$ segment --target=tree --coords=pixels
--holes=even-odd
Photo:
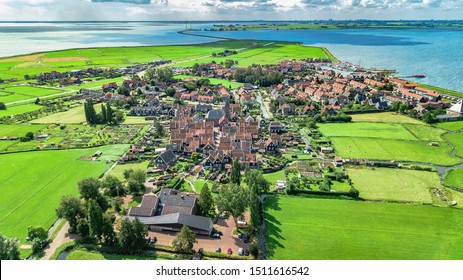
[[[118,110],[115,114],[115,116],[113,117],[115,117],[113,122],[117,124],[119,124],[123,122],[125,118],[124,115],[124,113],[122,111]]]
[[[107,194],[110,196],[116,196],[125,195],[125,190],[123,186],[123,183],[116,177],[111,175],[107,175],[104,179],[102,183],[104,188],[107,190]]]
[[[102,119],[102,123],[106,124],[107,122],[108,124],[107,112],[105,107],[104,104],[101,104],[101,109]]]
[[[163,67],[165,68],[157,68],[157,74],[159,81],[166,82],[168,82],[172,80],[173,74],[172,68],[168,67]]]
[[[183,253],[191,253],[194,245],[197,242],[195,234],[186,226],[184,225],[181,229],[181,231],[177,234],[176,238],[172,241],[172,244],[176,251]]]
[[[164,132],[164,127],[160,122],[156,122],[156,133],[160,139],[161,138],[164,136],[165,130]]]
[[[34,136],[33,132],[27,132],[25,136],[27,138],[31,140],[35,139],[34,138]]]
[[[84,104],[84,110],[87,123],[92,125],[94,124],[98,124],[98,117],[94,108],[94,104],[92,100],[93,99],[87,99],[85,103]]]
[[[249,186],[249,201],[250,215],[250,219],[251,231],[254,232],[258,229],[259,222],[260,218],[259,205],[259,199],[257,186],[258,185],[254,184],[251,186]]]
[[[248,200],[248,194],[245,188],[243,188],[235,184],[228,184],[221,187],[219,192],[219,196],[217,197],[215,202],[219,212],[227,211],[232,215],[234,219],[236,224],[238,217],[242,216],[246,209]]]
[[[126,169],[123,171],[123,175],[126,180],[128,180],[130,176],[130,175],[133,171],[133,169]]]
[[[27,240],[32,240],[37,239],[41,241],[48,239],[48,234],[46,230],[41,227],[28,226],[28,233]]]
[[[99,189],[102,188],[102,184],[98,179],[94,178],[87,178],[78,182],[79,192],[82,198],[83,198],[88,201],[90,199],[95,199],[95,200],[100,196]]]
[[[145,80],[148,81],[148,82],[153,80],[156,76],[156,72],[155,68],[150,68],[145,71],[144,76]]]
[[[41,101],[40,98],[36,98],[35,103],[36,105],[40,104]]]
[[[90,230],[88,222],[89,221],[85,218],[80,218],[79,220],[78,218],[76,229],[77,234],[83,239],[85,240],[90,238]]]
[[[7,110],[6,104],[4,102],[0,102],[0,110]]]
[[[405,112],[408,107],[406,104],[402,103],[401,103],[399,108],[399,112],[402,114],[405,113]]]
[[[78,220],[81,218],[86,217],[86,211],[81,202],[81,200],[71,195],[68,195],[61,198],[60,205],[56,210],[57,216],[60,218],[64,218],[69,221],[70,227],[69,232],[72,233],[76,232]]]
[[[257,196],[259,196],[269,191],[270,185],[270,184],[263,176],[262,172],[258,170],[247,170],[245,176],[245,181],[249,188],[254,188],[255,191]]]
[[[90,199],[88,202],[88,217],[87,217],[89,228],[89,232],[91,237],[95,237],[97,240],[101,240],[103,232],[103,212],[101,208],[98,204],[94,199]]]
[[[131,194],[137,195],[143,192],[145,187],[144,186],[144,185],[132,179],[129,179],[127,185],[128,189]]]
[[[176,91],[173,87],[168,87],[165,91],[165,92],[168,96],[173,97],[175,95]]]
[[[198,204],[203,215],[208,215],[213,209],[214,203],[212,195],[208,186],[207,183],[203,186],[203,187],[200,193]]]
[[[230,181],[235,184],[239,186],[241,182],[241,166],[237,158],[233,162],[230,177]]]
[[[116,234],[114,231],[113,224],[115,219],[114,215],[105,214],[103,217],[102,230],[102,235],[104,239],[104,244],[107,246],[114,246],[117,242]]]
[[[121,228],[117,236],[118,243],[120,248],[122,252],[129,254],[137,253],[142,251],[146,243],[145,238],[148,232],[146,226],[142,223],[136,217],[132,222],[124,217],[121,223]]]
[[[146,180],[146,174],[145,170],[139,169],[135,169],[130,175],[129,179],[131,179],[142,185],[144,185],[144,184]]]
[[[113,111],[109,103],[107,103],[106,108],[106,114],[105,112],[107,123],[109,123],[110,124],[114,122],[114,118]],[[103,107],[102,110],[104,109]]]
[[[127,88],[123,86],[120,86],[117,90],[117,94],[125,96],[130,96],[130,90]]]
[[[6,238],[5,236],[1,235],[0,236],[0,260],[19,260],[20,258],[19,243],[17,239],[15,238]]]

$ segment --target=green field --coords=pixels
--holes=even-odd
[[[461,260],[463,256],[463,235],[461,231],[463,224],[463,211],[456,209],[435,207],[424,205],[413,205],[388,203],[363,202],[346,200],[326,199],[318,199],[280,196],[267,198],[266,203],[267,246],[270,259],[287,260],[295,259],[300,260],[324,260],[329,259],[336,260],[341,259],[364,260],[375,259],[390,260],[429,260],[437,259],[450,260]]]
[[[463,132],[458,132],[460,133],[452,134],[446,134],[445,137],[455,148],[455,155],[459,157],[463,158]]]
[[[127,124],[131,125],[136,124],[153,124],[153,121],[151,120],[145,120],[145,117],[131,116],[126,116],[124,121],[123,124]]]
[[[40,130],[47,128],[46,127],[46,125],[40,125],[20,124],[0,124],[0,138],[7,137],[20,137],[25,136],[25,134],[29,132],[33,132],[35,136]]]
[[[270,173],[263,174],[263,176],[266,180],[270,182],[270,189],[274,189],[273,188],[276,184],[278,180],[285,180],[286,177],[285,174],[284,170],[281,170],[281,171]]]
[[[13,87],[9,87],[2,89],[0,97],[0,101],[6,103],[8,106],[8,103],[29,99],[34,99],[38,97],[62,93],[62,90],[58,89],[45,88],[41,87],[23,86],[15,86]]]
[[[408,117],[408,116],[397,114],[393,112],[382,112],[382,113],[360,114],[355,114],[351,115],[353,123],[354,122],[371,122],[394,123],[405,123],[420,124],[424,124],[424,123],[416,119]]]
[[[401,169],[377,168],[373,169],[361,168],[348,168],[347,171],[349,176],[352,180],[356,189],[360,190],[360,197],[370,200],[408,201],[422,203],[432,203],[431,188],[442,188],[439,179],[439,175],[435,172],[431,172]]]
[[[55,211],[59,204],[61,197],[67,194],[78,194],[77,181],[87,177],[98,177],[109,168],[110,164],[104,163],[108,159],[115,160],[128,149],[128,145],[115,145],[83,150],[75,150],[30,152],[0,155],[0,170],[4,170],[0,174],[0,190],[2,194],[0,198],[0,233],[10,237],[18,237],[23,243],[27,233],[27,228],[32,225],[41,226],[47,229],[53,224],[57,217]],[[95,162],[86,159],[98,150],[104,154]]]
[[[447,186],[459,189],[463,191],[463,168],[458,168],[460,169],[449,170],[445,176],[444,180],[444,184]]]
[[[441,143],[439,147],[431,146],[426,142],[414,141],[409,141],[385,139],[357,138],[353,137],[349,138],[334,137],[332,139],[338,154],[345,158],[363,158],[375,160],[391,160],[415,162],[431,163],[446,166],[452,166],[461,163],[463,160],[450,156],[451,147],[444,143]]]
[[[57,113],[44,117],[31,121],[31,123],[48,123],[69,124],[74,124],[86,122],[84,110],[84,106],[78,106],[66,111]],[[101,105],[97,104],[94,107],[97,113],[101,112]]]
[[[414,123],[407,123],[408,119],[401,116],[395,116],[388,113],[384,113],[377,116],[371,114],[361,115],[362,117],[356,119],[361,120],[377,121],[371,122],[335,123],[319,124],[319,131],[325,136],[331,139],[336,149],[336,153],[345,158],[363,158],[375,160],[393,160],[414,162],[433,163],[439,165],[449,166],[461,163],[461,158],[451,156],[452,147],[443,139],[444,135],[457,149],[457,156],[461,148],[459,148],[461,136],[458,134],[452,135],[446,134],[445,130],[424,124]],[[429,145],[434,141],[438,146]],[[382,120],[386,122],[379,122]]]
[[[125,179],[123,175],[123,172],[130,169],[135,170],[140,169],[145,170],[148,168],[149,162],[150,161],[143,161],[145,162],[137,163],[117,164],[115,168],[111,170],[108,174],[109,174],[116,177],[120,180],[125,181]]]
[[[7,110],[0,110],[0,118],[2,117],[18,115],[19,114],[30,112],[38,110],[42,108],[41,106],[33,104],[29,104],[27,105],[18,106],[12,107],[7,107]]]
[[[435,124],[436,127],[447,130],[452,131],[457,131],[463,129],[463,121],[456,121],[454,122],[444,122]]]
[[[181,66],[192,65],[197,62],[209,62],[213,60],[220,62],[229,59],[238,60],[240,66],[246,66],[256,63],[266,64],[279,62],[280,60],[319,57],[324,58],[328,56],[322,48],[307,47],[293,43],[275,43],[264,41],[226,40],[212,43],[193,45],[158,46],[99,48],[77,49],[19,56],[0,59],[0,70],[3,79],[16,78],[20,81],[24,79],[25,74],[34,75],[55,70],[61,72],[79,69],[106,67],[122,67],[139,63],[145,63],[160,59],[170,59],[176,64]],[[226,49],[237,50],[238,54],[225,57],[212,57],[213,52],[222,52]]]
[[[108,254],[95,251],[90,251],[83,249],[73,249],[69,254],[65,260],[171,260],[176,258],[165,255],[158,255],[154,254],[151,256],[132,255],[128,255]]]

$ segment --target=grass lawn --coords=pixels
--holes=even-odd
[[[130,255],[108,254],[95,251],[90,251],[83,249],[73,249],[69,254],[65,260],[171,260],[176,258],[165,255],[158,255],[154,253],[151,255],[146,256],[136,255]]]
[[[380,112],[382,113],[360,114],[355,114],[351,115],[353,123],[354,122],[371,122],[392,123],[405,123],[420,124],[424,124],[424,123],[416,119],[403,115],[397,114],[393,112]]]
[[[416,140],[416,137],[400,124],[388,123],[364,123],[361,122],[357,123],[346,123],[342,124],[334,123],[323,124],[319,124],[319,131],[326,136],[333,137],[367,137],[372,138],[391,139],[412,140]]]
[[[272,189],[276,184],[278,180],[285,180],[285,174],[284,169],[277,172],[263,174],[263,176],[266,180],[270,182],[270,189]]]
[[[153,124],[153,121],[151,120],[147,121],[146,119],[145,121],[145,117],[131,116],[126,116],[124,121],[123,124],[133,125],[134,124]]]
[[[18,237],[23,243],[27,233],[27,228],[32,225],[48,229],[57,219],[55,211],[62,196],[69,194],[78,195],[77,182],[84,178],[101,176],[111,165],[104,162],[108,159],[115,160],[128,149],[128,145],[114,145],[82,150],[69,150],[34,152],[6,154],[0,156],[0,181],[0,190],[2,194],[0,198],[0,233],[10,237]],[[104,153],[97,161],[82,160],[82,157],[88,157],[98,150]]]
[[[145,170],[148,168],[149,162],[150,161],[142,161],[144,162],[137,163],[117,164],[115,168],[111,170],[108,174],[116,177],[120,180],[125,181],[123,174],[124,171],[130,169],[136,170],[139,169]]]
[[[463,158],[463,132],[458,132],[460,133],[452,134],[446,134],[445,137],[455,148],[455,155]]]
[[[439,128],[451,131],[455,131],[463,129],[463,121],[457,121],[453,122],[444,122],[435,124],[433,125]]]
[[[460,231],[463,226],[463,219],[462,210],[421,205],[413,205],[389,203],[382,203],[329,199],[319,199],[296,197],[274,196],[267,199],[265,204],[266,208],[267,238],[270,259],[283,260],[291,259],[304,260],[324,260],[328,259],[337,260],[347,259],[358,260],[380,259],[385,260],[431,260],[435,259],[452,260],[458,260],[463,258],[463,236]]]
[[[445,176],[444,180],[444,184],[447,186],[448,186],[462,190],[463,190],[463,168],[461,168],[457,169],[449,170]],[[463,200],[461,203],[463,204]]]
[[[9,87],[3,89],[2,93],[0,96],[0,101],[5,102],[8,106],[8,103],[29,99],[62,93],[63,91],[60,89],[55,89],[39,87],[27,86],[15,86]]]
[[[0,118],[2,117],[11,116],[24,113],[35,111],[41,109],[42,107],[38,105],[33,104],[29,104],[27,105],[18,106],[12,107],[7,107],[7,110],[0,110]],[[0,98],[1,100],[1,96]]]
[[[47,128],[46,127],[48,126],[44,125],[40,125],[20,124],[0,124],[0,138],[7,137],[20,137],[25,136],[25,134],[29,132],[33,132],[35,136],[40,130]]]
[[[31,121],[31,123],[49,123],[70,124],[74,124],[86,122],[84,109],[84,105],[79,105],[67,111],[63,112],[56,113],[48,116]],[[101,104],[95,104],[94,106],[96,113],[101,113]]]
[[[431,188],[442,188],[440,182],[438,173],[434,172],[401,169],[379,168],[374,169],[360,168],[348,168],[347,171],[349,176],[352,180],[356,189],[360,190],[360,197],[365,199],[372,200],[407,201],[422,203],[432,203],[432,199],[430,191]]]
[[[210,80],[210,83],[213,85],[221,84],[227,88],[231,87],[232,88],[237,88],[244,85],[242,83],[234,82],[223,79],[211,78],[206,77],[206,79]],[[201,79],[205,77],[200,77],[188,75],[175,75],[174,78],[183,80],[188,78],[192,78]]]
[[[332,140],[336,149],[338,154],[344,158],[365,158],[375,160],[392,160],[416,162],[431,163],[439,165],[450,166],[461,163],[461,159],[451,156],[451,147],[444,142],[440,142],[440,147],[430,146],[428,142],[416,141],[407,141],[391,139],[358,138],[352,137],[333,137]]]

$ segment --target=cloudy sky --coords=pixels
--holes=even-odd
[[[457,19],[463,19],[463,0],[272,0],[268,1],[264,0],[0,0],[0,21],[12,21],[33,20],[52,21],[119,20],[123,21],[136,20],[176,20],[180,21],[187,20],[299,20],[326,19]]]

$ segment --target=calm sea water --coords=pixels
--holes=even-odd
[[[201,34],[240,39],[280,40],[301,42],[307,45],[322,46],[327,47],[338,59],[361,65],[372,67],[392,69],[399,71],[399,75],[425,74],[426,78],[418,80],[424,83],[435,85],[463,92],[463,30],[451,29],[403,29],[396,30],[384,29],[360,30],[273,30],[218,32],[195,32]],[[129,23],[117,22],[104,22],[100,23],[0,23],[0,57],[24,54],[33,52],[88,47],[187,44],[211,42],[216,39],[182,35],[176,32],[185,28],[184,24],[172,23],[134,22]],[[210,28],[212,24],[205,23],[192,25],[194,29]]]

